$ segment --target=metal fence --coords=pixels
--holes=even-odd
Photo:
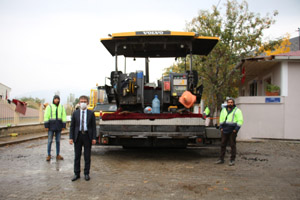
[[[5,100],[0,99],[0,127],[10,126],[15,125],[20,125],[36,123],[43,123],[43,116],[44,112],[41,105],[39,110],[27,107],[25,115],[24,115],[20,113],[16,112],[15,113],[16,105],[12,103],[9,103]]]

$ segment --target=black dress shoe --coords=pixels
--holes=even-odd
[[[73,176],[72,181],[75,181],[80,178],[80,175],[74,175],[74,178]]]
[[[88,181],[90,180],[90,177],[87,173],[85,176],[85,180]]]

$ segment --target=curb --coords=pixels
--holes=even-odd
[[[14,141],[7,141],[1,142],[0,140],[0,147],[6,146],[9,145],[17,144],[33,140],[45,138],[48,138],[48,134],[46,132],[45,134],[36,136],[35,137],[33,133],[31,137],[18,139]],[[63,135],[67,134],[70,132],[67,130],[65,131],[64,131],[60,134]]]

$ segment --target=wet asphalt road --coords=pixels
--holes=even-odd
[[[41,139],[0,148],[0,199],[173,199],[286,199],[300,199],[300,142],[288,142],[272,141],[253,143],[238,142],[238,152],[236,165],[232,167],[228,166],[228,158],[224,165],[215,165],[219,152],[219,148],[164,149],[123,149],[119,147],[109,147],[93,146],[92,153],[91,180],[87,182],[82,178],[75,182],[70,181],[73,175],[73,146],[69,145],[67,135],[64,135],[61,142],[61,155],[65,158],[62,162],[53,159],[49,162],[45,162],[46,154],[47,139]],[[51,153],[55,156],[55,142]],[[81,167],[83,172],[83,157]]]

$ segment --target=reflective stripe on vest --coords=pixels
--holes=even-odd
[[[52,104],[50,104],[50,119],[52,119]]]
[[[232,124],[234,122],[234,118],[235,114],[238,109],[237,106],[233,112],[232,121],[231,120]]]
[[[57,108],[57,118],[54,119],[61,119],[62,121],[63,114],[63,110],[61,110],[61,118],[59,118],[58,114],[59,116],[58,110],[59,112],[59,106],[61,105],[58,105]],[[50,120],[53,119],[52,114],[52,103],[50,106]]]
[[[227,114],[225,118],[224,122],[220,123],[221,124],[225,124],[225,123],[230,125],[234,124],[232,125],[238,124],[234,122],[234,120],[235,114],[238,109],[236,106],[235,108],[232,112],[233,117],[232,115],[232,120],[231,121],[227,121],[227,119],[228,115],[232,113],[227,113],[229,112],[226,110],[226,112]]]

